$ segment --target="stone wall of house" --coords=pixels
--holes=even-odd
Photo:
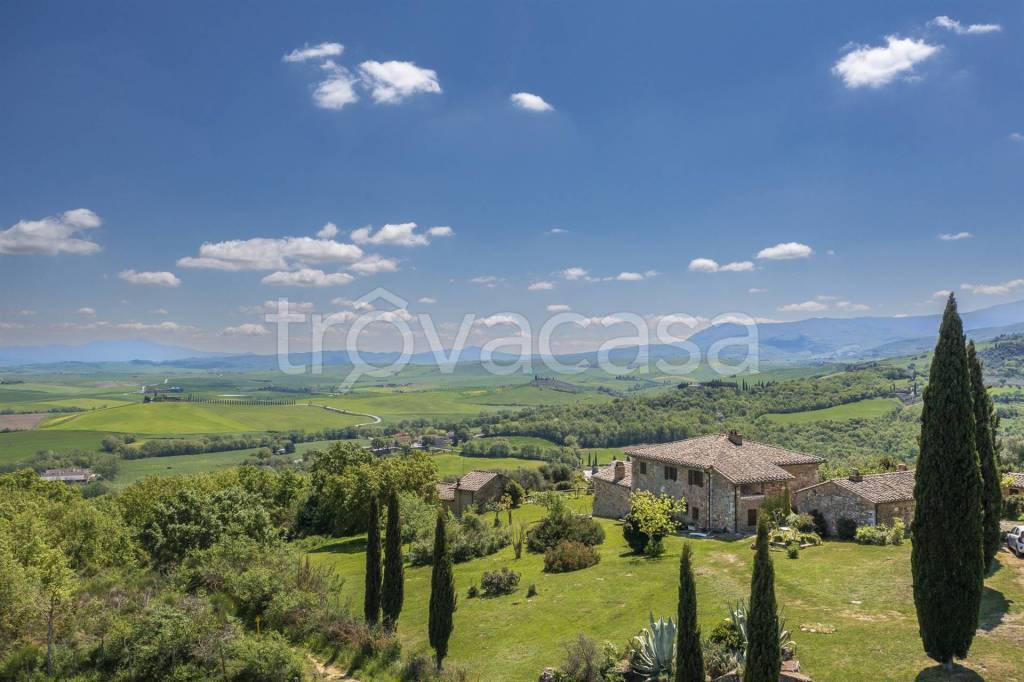
[[[688,469],[679,465],[675,466],[677,473],[677,480],[666,479],[664,470],[667,465],[655,461],[639,459],[633,456],[631,463],[633,489],[644,490],[657,494],[667,494],[675,498],[684,497],[687,503],[687,512],[679,516],[678,520],[699,529],[727,530],[732,531],[734,523],[734,486],[717,472],[703,472],[703,486],[689,485]],[[694,508],[698,509],[698,517],[694,519]],[[646,464],[646,472],[641,472],[642,464]]]
[[[830,533],[834,535],[837,531],[837,523],[839,519],[845,517],[853,519],[858,525],[874,525],[876,522],[874,505],[854,494],[840,488],[830,481],[819,485],[793,493],[793,502],[798,511],[803,512],[819,511],[823,515]]]
[[[608,518],[620,518],[626,515],[630,509],[630,500],[631,490],[625,486],[595,478],[593,480],[594,487],[593,516]]]
[[[811,486],[819,482],[819,474],[818,470],[819,466],[816,462],[812,464],[806,464],[786,465],[781,467],[789,473],[795,476],[795,480],[790,480],[788,483],[790,491],[794,492],[803,488]]]
[[[877,522],[881,524],[892,525],[894,518],[901,518],[904,522],[908,529],[913,519],[915,504],[914,500],[908,500],[894,503],[881,503],[877,505]]]

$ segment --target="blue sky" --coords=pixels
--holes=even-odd
[[[329,313],[381,286],[442,322],[515,311],[539,322],[555,304],[594,318],[625,310],[651,318],[680,312],[706,319],[732,310],[765,319],[932,313],[934,292],[953,289],[969,309],[1024,296],[1024,191],[1024,3],[646,3],[639,9],[619,3],[304,3],[300,11],[265,5],[44,2],[0,6],[0,140],[0,287],[0,344],[79,343],[97,338],[144,337],[206,349],[261,350],[273,346],[258,306],[282,295]]]

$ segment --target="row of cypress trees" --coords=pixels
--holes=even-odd
[[[383,556],[383,570],[381,562],[380,513],[378,499],[373,495],[368,506],[364,609],[364,620],[371,626],[381,622],[388,631],[395,631],[404,600],[404,570],[402,550],[400,508],[398,495],[392,491],[387,500],[387,520]],[[456,605],[453,563],[447,540],[446,526],[447,514],[443,509],[438,515],[435,530],[429,616],[429,642],[434,651],[438,670],[447,654],[448,643],[453,627],[453,616]]]
[[[915,475],[912,562],[914,598],[922,641],[926,653],[950,671],[953,658],[966,658],[977,628],[985,573],[998,551],[1001,493],[996,460],[995,415],[984,385],[981,367],[973,342],[967,345],[955,298],[951,293],[945,309],[930,370],[929,382],[924,391],[919,456]]]

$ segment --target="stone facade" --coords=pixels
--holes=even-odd
[[[797,511],[809,513],[816,510],[821,513],[825,520],[830,534],[836,535],[838,519],[846,517],[853,520],[859,525],[876,525],[875,505],[860,497],[842,489],[833,482],[829,481],[816,486],[799,491],[793,495],[793,503]]]
[[[881,503],[876,506],[876,519],[877,523],[888,525],[892,525],[893,520],[897,518],[902,519],[907,528],[909,528],[914,516],[915,504],[914,500],[908,500],[894,503]]]
[[[594,490],[593,515],[598,517],[618,519],[624,516],[630,511],[630,501],[631,489],[627,486],[600,479],[593,478]]]
[[[909,527],[914,515],[914,501],[913,497],[914,473],[902,465],[897,471],[879,474],[862,475],[855,470],[846,478],[839,478],[798,490],[793,496],[793,502],[798,511],[811,513],[816,510],[823,516],[830,533],[836,533],[839,520],[847,517],[859,525],[891,525],[894,519],[899,518]]]

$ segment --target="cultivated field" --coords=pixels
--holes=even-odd
[[[566,574],[544,574],[542,556],[526,553],[516,562],[510,547],[492,556],[456,565],[458,601],[449,662],[468,671],[471,679],[534,682],[543,666],[560,664],[566,643],[581,631],[600,642],[607,640],[621,647],[646,624],[648,615],[675,616],[680,537],[667,540],[668,553],[657,561],[631,555],[617,523],[602,519],[607,536],[598,566]],[[804,669],[817,681],[920,680],[947,679],[921,650],[911,590],[910,545],[878,547],[828,541],[824,547],[805,550],[796,561],[774,552],[777,594]],[[1024,680],[1018,660],[1024,643],[1024,562],[1002,552],[1000,568],[986,581],[981,628],[965,665],[979,675],[965,674],[952,679],[1010,682]],[[727,605],[748,596],[752,556],[750,541],[691,540],[697,579],[700,625],[705,634],[728,614]],[[398,628],[405,649],[425,649],[430,567],[406,568],[405,605]],[[315,560],[334,567],[345,580],[343,594],[357,611],[362,603],[364,538],[354,537],[331,542],[311,553]],[[523,574],[518,591],[507,597],[468,599],[465,592],[486,571],[507,566]],[[516,522],[537,520],[543,511],[531,504],[516,512]],[[574,503],[581,510],[589,509],[590,499],[582,496]],[[525,599],[528,584],[537,584],[538,596]],[[819,630],[836,628],[833,634],[803,632],[801,626]]]
[[[767,414],[762,417],[776,423],[791,424],[807,423],[826,420],[843,421],[854,419],[868,419],[881,416],[902,408],[902,403],[896,398],[872,398],[823,409],[781,414]]]
[[[39,413],[22,414],[0,415],[0,430],[20,431],[32,429],[42,421],[48,415]]]

